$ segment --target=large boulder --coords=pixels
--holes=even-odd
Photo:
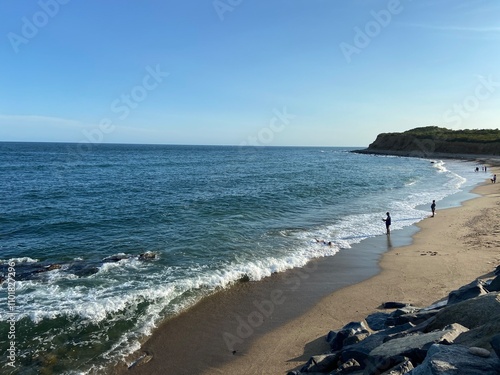
[[[405,331],[414,327],[410,324],[406,324],[400,326],[389,328],[385,330],[374,333],[358,343],[344,347],[341,353],[341,360],[345,362],[350,359],[354,359],[358,361],[362,366],[368,357],[370,352],[379,346],[383,344],[386,339],[392,335],[396,334],[400,332]]]
[[[492,339],[490,343],[497,356],[500,358],[500,334],[496,334]]]
[[[392,314],[381,312],[375,312],[366,317],[365,320],[370,329],[374,331],[377,331],[386,329],[386,322],[387,318]]]
[[[430,318],[437,314],[438,310],[421,310],[413,312],[399,315],[395,315],[390,317],[385,321],[388,326],[395,326],[407,323],[411,323],[417,325],[426,321]]]
[[[327,336],[326,339],[329,344],[332,351],[340,350],[345,346],[344,341],[349,338],[359,334],[363,334],[366,338],[366,334],[370,334],[369,328],[365,321],[359,322],[351,322],[346,325],[338,331],[330,331]],[[346,343],[355,343],[361,340],[356,339],[346,340]]]
[[[378,357],[387,358],[401,355],[402,356],[408,356],[413,363],[420,363],[423,359],[428,348],[435,343],[452,343],[458,335],[469,330],[459,324],[453,324],[440,331],[435,331],[427,333],[416,333],[403,337],[393,339],[386,342],[374,349],[369,353],[370,357]]]
[[[478,327],[472,329],[467,332],[461,334],[456,338],[455,343],[463,345],[469,347],[479,347],[484,348],[490,350],[492,345],[490,343],[494,336],[500,334],[500,320],[494,320]]]
[[[327,373],[332,371],[337,368],[340,356],[339,352],[329,354],[317,355],[310,358],[308,362],[301,368],[300,373]]]
[[[489,293],[484,286],[484,281],[478,279],[470,283],[461,287],[457,290],[450,292],[448,298],[448,305],[456,304],[457,303]]]
[[[410,360],[405,360],[405,361],[398,364],[385,372],[384,372],[380,375],[402,375],[406,374],[415,368]]]
[[[443,329],[444,327],[454,323],[458,323],[470,329],[472,329],[496,320],[500,320],[500,292],[493,292],[449,306],[442,309],[434,316],[434,320],[426,327],[426,332],[438,329]]]
[[[464,346],[455,344],[453,345],[446,345],[434,344],[429,349],[426,357],[422,364],[418,366],[413,370],[408,373],[408,375],[498,375],[500,372],[500,363],[498,358],[486,358],[472,354],[468,348]]]
[[[488,284],[484,287],[490,292],[496,292],[500,291],[500,275],[496,277]]]

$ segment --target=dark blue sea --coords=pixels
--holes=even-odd
[[[472,187],[485,179],[484,174],[474,172],[475,165],[467,162],[354,154],[343,148],[332,148],[129,145],[104,144],[83,148],[75,144],[26,143],[0,143],[0,271],[3,281],[0,297],[0,351],[6,354],[11,341],[7,338],[12,329],[9,319],[15,319],[16,368],[2,367],[1,372],[25,374],[48,373],[60,374],[99,373],[104,365],[118,361],[137,348],[161,321],[180,312],[220,288],[226,288],[242,279],[259,280],[274,273],[305,265],[310,259],[335,255],[338,251],[349,251],[352,244],[386,233],[382,219],[389,210],[393,219],[392,231],[412,225],[430,214],[430,203],[434,198],[438,203],[446,197]],[[9,265],[15,269],[15,293],[7,294]],[[333,247],[317,243],[316,239],[331,240]]]

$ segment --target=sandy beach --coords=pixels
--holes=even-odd
[[[500,185],[486,182],[474,190],[478,197],[467,201],[460,207],[441,210],[438,204],[435,218],[429,217],[410,229],[394,232],[390,237],[379,236],[329,258],[320,259],[301,269],[278,274],[257,283],[247,282],[220,292],[202,301],[188,311],[164,323],[143,346],[140,351],[129,358],[129,364],[142,355],[143,359],[130,369],[123,365],[116,367],[112,373],[126,374],[283,374],[299,367],[311,356],[329,350],[324,337],[329,330],[338,329],[349,322],[359,320],[380,308],[381,303],[388,301],[403,301],[418,306],[425,306],[446,297],[450,291],[492,271],[500,262]]]

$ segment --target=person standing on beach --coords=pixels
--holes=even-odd
[[[431,205],[432,217],[436,216],[435,215],[435,211],[436,205],[435,200],[433,200]]]
[[[381,220],[385,221],[386,229],[387,230],[386,234],[389,235],[390,233],[391,217],[389,212],[386,213],[387,217],[384,219]]]

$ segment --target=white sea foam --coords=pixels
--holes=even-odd
[[[21,257],[17,258],[11,258],[7,260],[4,259],[0,259],[0,264],[7,264],[13,262],[16,264],[25,263],[35,263],[39,262],[39,260],[28,257]]]

